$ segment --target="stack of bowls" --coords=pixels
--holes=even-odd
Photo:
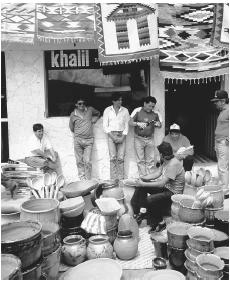
[[[229,280],[229,247],[219,247],[215,249],[214,252],[215,255],[219,256],[224,263],[225,265],[223,271],[223,280]]]
[[[84,230],[80,228],[80,226],[83,220],[83,212],[85,205],[84,198],[81,196],[78,197],[71,198],[65,200],[60,203],[61,221],[61,236],[62,240],[67,236],[77,234],[75,235],[80,235],[85,234]]]
[[[206,254],[210,254],[214,252],[214,235],[213,231],[207,228],[203,228],[199,226],[191,226],[188,231],[188,235],[189,239],[186,242],[188,248],[185,252],[186,259],[185,264],[184,264],[187,270],[187,277],[190,281],[197,277],[196,276],[197,268],[196,258],[200,255],[204,253]]]
[[[184,270],[184,263],[186,258],[185,257],[186,242],[188,238],[188,231],[191,226],[189,224],[181,222],[176,222],[169,224],[167,227],[168,243],[167,247],[168,253],[169,262],[172,267],[177,270],[182,271]]]

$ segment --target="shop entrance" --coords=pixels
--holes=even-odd
[[[211,160],[216,160],[216,157],[214,147],[214,133],[216,125],[216,121],[218,113],[213,105],[210,101],[216,90],[220,89],[220,80],[213,78],[205,82],[200,81],[195,83],[190,81],[180,80],[182,81],[170,81],[166,80],[165,85],[166,90],[165,95],[166,135],[168,132],[170,124],[176,123],[180,125],[183,134],[188,137],[190,141],[194,146],[196,158],[202,162],[202,158],[205,162]]]

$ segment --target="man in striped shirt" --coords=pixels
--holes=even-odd
[[[91,172],[92,168],[91,159],[92,149],[94,141],[93,130],[93,123],[96,123],[100,115],[99,111],[92,107],[87,107],[85,99],[80,96],[76,101],[76,107],[72,113],[71,112],[69,123],[69,127],[74,137],[74,149],[78,171],[78,175],[81,180],[86,180],[91,178]]]

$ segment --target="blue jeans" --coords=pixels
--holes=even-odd
[[[136,153],[138,170],[139,172],[139,176],[144,176],[144,175],[152,173],[154,171],[155,161],[155,146],[153,137],[151,138],[147,138],[135,135],[134,140],[134,144]]]
[[[226,185],[224,186],[227,187],[228,185],[229,167],[229,145],[227,141],[226,140],[222,140],[218,141],[216,139],[215,144],[215,148],[218,164],[218,172],[219,178],[222,184]]]
[[[94,138],[84,139],[85,138],[75,137],[74,140],[74,149],[77,167],[78,169],[78,175],[80,179],[80,180],[91,179],[91,175],[92,165],[91,161],[92,149],[94,141]]]

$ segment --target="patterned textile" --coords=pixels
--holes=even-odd
[[[155,254],[155,250],[154,246],[151,241],[150,236],[148,232],[150,228],[149,226],[145,226],[147,227],[139,228],[139,232],[140,240],[138,246],[138,253],[136,257],[131,260],[127,260],[127,261],[116,258],[116,261],[121,264],[123,270],[124,269],[141,269],[152,268],[152,259],[156,257]]]
[[[58,41],[66,41],[70,40],[75,41],[81,41],[94,40],[94,4],[83,4],[67,3],[63,4],[59,3],[47,3],[43,4],[36,4],[36,11],[37,12],[36,19],[36,31],[38,39],[48,41],[51,39]]]
[[[214,16],[215,5],[206,3],[202,4],[158,4],[159,24],[160,63],[160,67],[163,73],[165,71],[169,74],[170,72],[169,78],[177,78],[179,73],[182,75],[188,72],[192,73],[192,77],[195,78],[200,76],[200,72],[204,72],[203,76],[205,76],[205,72],[222,68],[226,70],[228,66],[228,49],[224,50],[221,48],[216,48],[210,45]]]
[[[4,3],[1,6],[1,40],[6,41],[25,43],[34,43],[35,23],[35,4],[31,3],[12,3],[8,4]]]
[[[213,25],[213,32],[211,40],[212,45],[219,47],[224,47],[228,48],[229,40],[229,4],[220,3],[215,5],[215,17]]]
[[[157,14],[156,4],[141,4],[137,3],[111,4],[102,3],[96,5],[95,15],[96,19],[97,37],[98,42],[99,60],[102,64],[114,64],[125,63],[133,61],[147,60],[158,55]]]

